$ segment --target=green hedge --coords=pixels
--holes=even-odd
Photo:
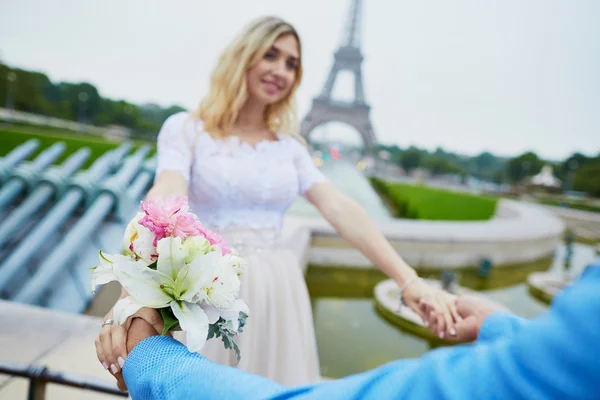
[[[492,198],[486,198],[474,195],[423,186],[386,182],[375,178],[370,178],[371,183],[374,188],[391,208],[395,217],[400,218],[431,220],[454,220],[461,221],[490,219],[495,214],[497,200]]]

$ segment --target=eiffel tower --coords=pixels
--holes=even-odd
[[[365,102],[361,66],[363,59],[360,48],[360,40],[361,0],[351,0],[351,4],[342,43],[334,55],[334,61],[326,82],[318,97],[313,98],[312,107],[301,123],[301,134],[308,140],[310,133],[317,127],[328,122],[336,121],[343,122],[355,128],[360,134],[364,142],[366,149],[372,149],[377,143],[370,120],[370,106]],[[332,97],[332,93],[337,76],[342,71],[350,71],[354,76],[354,100],[350,102],[335,101]]]

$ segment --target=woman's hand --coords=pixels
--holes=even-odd
[[[421,280],[419,280],[407,286],[404,290],[403,297],[407,305],[414,311],[419,314],[433,334],[442,338],[450,338],[456,335],[455,324],[462,320],[457,310],[456,303],[456,296],[440,289],[434,287]]]
[[[98,337],[95,342],[98,360],[102,363],[103,367],[109,371],[117,380],[119,384],[119,389],[125,391],[126,387],[122,387],[121,370],[127,356],[127,335],[132,322],[136,318],[140,318],[144,320],[153,327],[157,332],[162,332],[163,324],[162,318],[156,309],[146,308],[141,308],[139,311],[127,319],[123,325],[119,325],[112,321],[112,310],[106,315]]]

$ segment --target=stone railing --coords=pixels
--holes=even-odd
[[[56,118],[38,114],[0,108],[0,120],[9,122],[50,127],[72,131],[83,132],[103,136],[109,138],[115,138],[119,139],[131,136],[131,130],[127,128],[115,126],[105,127],[100,127],[88,124],[81,123],[74,121]]]
[[[483,259],[488,259],[497,267],[528,263],[550,257],[561,240],[565,227],[564,223],[541,206],[508,200],[500,200],[495,218],[487,221],[460,222],[412,220],[399,219],[377,224],[394,247],[410,265],[420,269],[438,270],[477,267]],[[340,266],[363,268],[371,265],[370,261],[359,252],[351,247],[326,221],[320,218],[307,218],[287,217],[285,231],[289,243],[295,245],[297,255],[302,255],[307,264],[315,265]]]

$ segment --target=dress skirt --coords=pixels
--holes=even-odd
[[[220,338],[214,338],[208,341],[200,353],[214,362],[232,366],[267,378],[284,385],[301,385],[314,383],[320,380],[319,362],[311,304],[304,276],[300,262],[291,250],[284,248],[274,230],[256,230],[245,228],[230,228],[220,233],[248,264],[246,274],[242,276],[240,296],[246,301],[249,307],[249,317],[242,333],[235,339],[240,348],[241,360],[235,367],[236,356],[234,351],[225,349]]]

